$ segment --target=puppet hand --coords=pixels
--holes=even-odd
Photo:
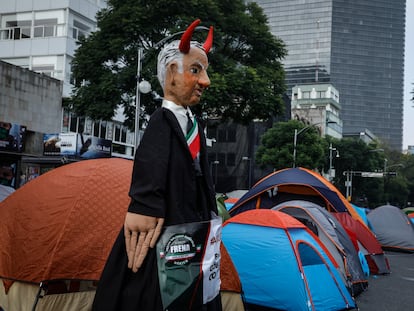
[[[135,273],[140,268],[147,254],[149,247],[153,248],[155,245],[160,234],[164,222],[164,218],[159,218],[128,212],[125,219],[124,227],[124,231],[127,255],[128,255],[128,268],[132,269]]]

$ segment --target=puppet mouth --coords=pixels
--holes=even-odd
[[[201,97],[202,93],[203,93],[203,89],[196,89],[195,91],[195,95],[199,97]]]

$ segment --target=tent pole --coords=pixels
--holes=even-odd
[[[43,282],[41,282],[39,286],[39,289],[36,295],[36,296],[32,309],[32,311],[35,311],[39,300],[39,298],[43,298],[45,296],[43,295],[42,294],[43,286]]]

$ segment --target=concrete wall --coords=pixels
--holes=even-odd
[[[57,133],[61,131],[62,106],[62,82],[56,79],[1,61],[0,62],[0,120],[27,126],[28,131],[44,133]]]

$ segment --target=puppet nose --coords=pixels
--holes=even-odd
[[[203,70],[200,76],[199,77],[198,83],[205,88],[209,87],[210,85],[210,80],[208,76],[207,71]]]

